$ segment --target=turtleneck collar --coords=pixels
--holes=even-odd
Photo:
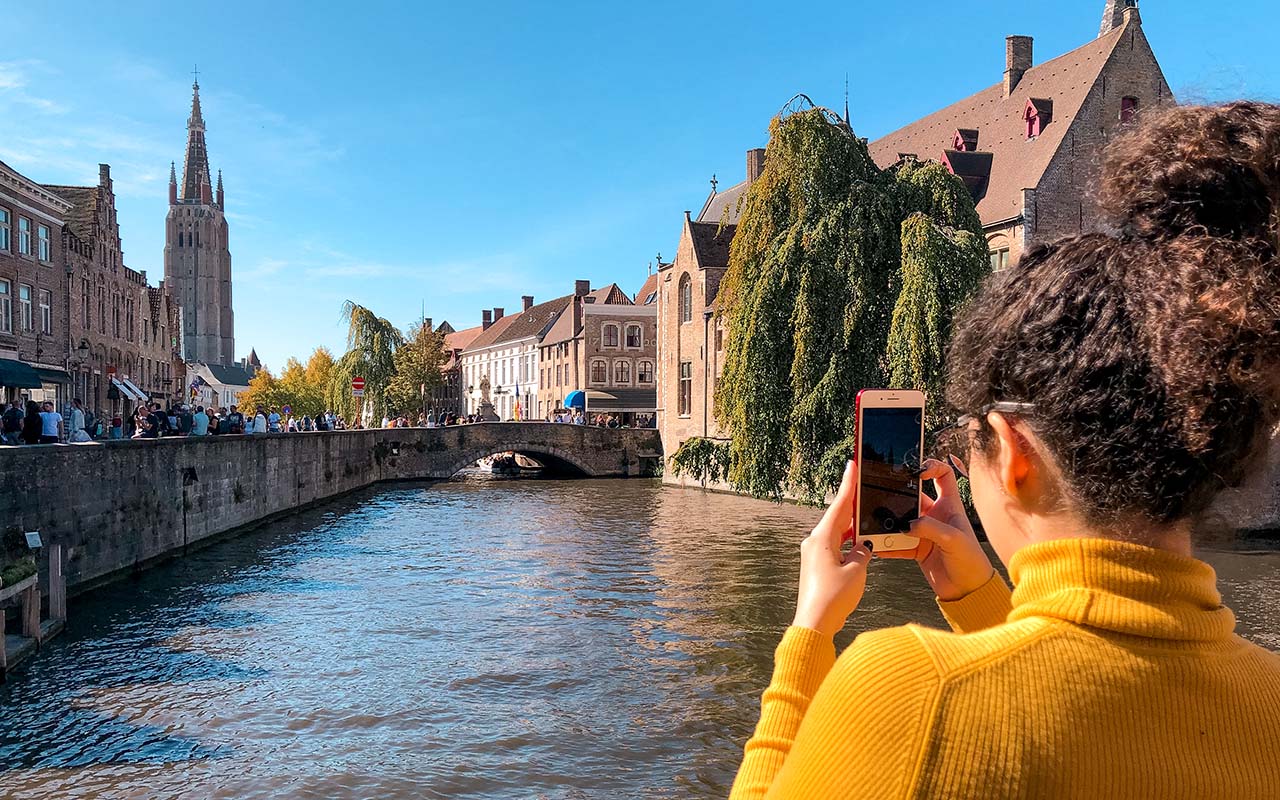
[[[1032,544],[1016,552],[1008,567],[1015,587],[1009,621],[1038,616],[1057,618],[1094,628],[1156,639],[1194,641],[1213,641],[1228,638],[1234,630],[1235,616],[1222,605],[1213,568],[1197,559],[1131,543],[1095,538],[1072,538]]]

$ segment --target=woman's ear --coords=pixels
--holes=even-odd
[[[1027,506],[1034,506],[1036,498],[1026,496],[1029,492],[1039,495],[1041,476],[1036,474],[1038,461],[1030,442],[999,412],[990,412],[986,420],[993,430],[996,438],[995,473],[1000,485],[1009,496],[1017,499]]]

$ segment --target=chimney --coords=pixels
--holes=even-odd
[[[99,164],[100,178],[100,186],[108,190],[111,190],[110,166],[107,164]]]
[[[433,322],[432,318],[425,318],[423,322],[423,326],[424,330],[429,332],[434,331]]]
[[[1099,33],[1100,38],[1130,21],[1131,15],[1134,21],[1138,21],[1136,0],[1107,0],[1105,6]]]
[[[575,280],[575,288],[574,295],[580,297],[585,296],[591,293],[590,280]]]
[[[504,317],[504,308],[500,307],[495,307],[493,310],[493,320],[495,323]]]
[[[759,178],[763,171],[765,163],[765,154],[766,152],[764,148],[755,148],[747,151],[746,156],[746,176],[748,185],[752,184]]]
[[[482,330],[486,330],[491,326],[493,321],[492,316],[492,311],[488,310],[482,310]]]
[[[527,311],[531,309],[534,304],[534,296],[527,295],[522,297],[523,311]]]
[[[1006,69],[1004,75],[1004,96],[1009,98],[1027,70],[1031,68],[1033,61],[1033,40],[1031,36],[1006,36]]]

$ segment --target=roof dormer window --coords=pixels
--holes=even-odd
[[[957,129],[953,136],[952,149],[956,151],[965,152],[975,152],[978,148],[978,129]]]
[[[1053,104],[1051,99],[1032,98],[1027,101],[1023,114],[1027,139],[1033,139],[1039,136],[1042,132],[1052,121],[1052,112]]]

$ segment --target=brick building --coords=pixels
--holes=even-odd
[[[434,329],[439,333],[444,333],[445,358],[441,366],[442,382],[427,398],[429,408],[435,416],[441,413],[461,415],[465,414],[462,354],[483,330],[481,326],[475,326],[458,332],[446,321]],[[426,323],[429,327],[432,321],[428,319]]]
[[[652,415],[656,408],[656,372],[657,305],[634,301],[614,283],[592,292],[588,281],[578,281],[571,302],[541,342],[539,363],[540,375],[539,407],[544,417],[564,409],[566,397],[576,391],[584,391],[587,413],[607,412]]]
[[[67,399],[71,377],[66,371],[68,348],[66,256],[62,234],[65,217],[71,210],[71,203],[0,161],[0,399],[52,400],[60,409]]]
[[[98,414],[129,413],[134,406],[150,399],[165,403],[181,394],[182,366],[172,338],[177,329],[177,308],[163,285],[149,288],[145,271],[134,270],[125,265],[109,165],[100,164],[97,186],[45,186],[71,204],[62,233],[69,285],[66,300],[69,331],[72,394],[82,398],[87,408]]]
[[[1001,82],[870,143],[870,154],[883,169],[907,158],[937,160],[963,179],[973,195],[986,236],[993,268],[1001,268],[1016,260],[1029,242],[1080,232],[1094,226],[1098,217],[1092,189],[1098,175],[1102,148],[1118,129],[1144,110],[1174,99],[1143,30],[1136,0],[1106,0],[1099,36],[1077,49],[1036,66],[1031,37],[1014,36],[1006,38],[1006,67]],[[729,247],[747,190],[764,168],[764,150],[748,151],[746,180],[720,193],[714,189],[695,220],[687,213],[674,262],[660,266],[658,368],[659,420],[665,451],[670,455],[690,436],[722,436],[714,421],[714,386],[722,368],[722,332],[714,309],[719,283],[727,266]]]
[[[200,107],[199,86],[193,85],[192,111],[188,121],[188,140],[180,193],[175,168],[171,165],[164,265],[165,280],[182,308],[182,353],[188,361],[230,365],[235,363],[234,322],[232,304],[231,262],[222,178],[219,170],[216,191],[212,187],[212,177],[205,140],[205,125]]]

